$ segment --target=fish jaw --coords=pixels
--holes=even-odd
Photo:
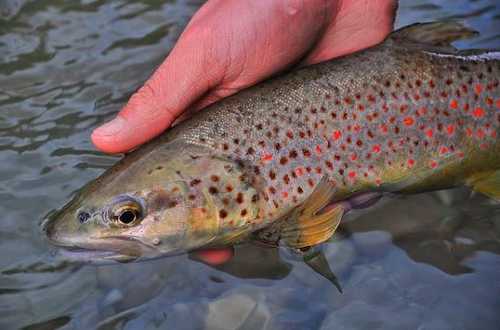
[[[65,258],[74,261],[90,261],[94,262],[111,261],[132,261],[145,254],[153,254],[152,248],[146,244],[142,243],[140,240],[129,237],[125,239],[122,237],[101,237],[88,235],[88,232],[76,230],[72,228],[69,221],[56,221],[49,219],[45,219],[41,226],[42,231],[44,232],[49,243],[60,248],[59,254]]]

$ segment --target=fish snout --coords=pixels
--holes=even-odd
[[[60,233],[59,232],[56,227],[56,221],[53,220],[55,219],[46,218],[42,221],[41,226],[41,230],[45,235],[45,236],[51,243],[56,244],[59,240]]]
[[[51,217],[46,217],[41,223],[41,230],[50,243],[59,246],[71,246],[73,245],[72,241],[76,234],[74,226],[73,226],[63,219]]]

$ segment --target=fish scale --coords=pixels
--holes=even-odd
[[[229,158],[243,162],[252,176],[253,183],[260,187],[265,210],[260,216],[267,219],[279,218],[306,200],[322,177],[326,175],[338,190],[336,199],[341,199],[357,191],[375,190],[413,192],[429,188],[424,184],[430,175],[437,177],[446,172],[448,176],[435,183],[437,189],[462,183],[468,172],[482,167],[486,170],[498,168],[500,163],[498,155],[499,145],[497,137],[500,127],[499,52],[492,52],[479,55],[445,55],[431,51],[408,48],[389,40],[383,44],[356,55],[306,68],[243,92],[213,106],[183,136],[186,140],[207,145]],[[452,169],[461,166],[460,179]],[[218,123],[219,129],[212,129],[211,123]],[[480,163],[491,158],[485,165]]]
[[[283,241],[291,248],[304,249],[328,240],[338,226],[343,214],[353,207],[370,205],[384,192],[408,194],[465,184],[500,201],[500,52],[458,52],[448,43],[475,34],[458,23],[430,23],[411,26],[394,33],[382,43],[364,51],[290,72],[247,89],[216,103],[126,156],[121,161],[85,187],[59,212],[45,222],[45,230],[50,240],[57,245],[88,249],[94,258],[125,260],[142,256],[152,257],[184,252],[202,247],[227,246],[250,238],[273,245]],[[316,270],[313,260],[321,260],[307,257],[306,261]]]

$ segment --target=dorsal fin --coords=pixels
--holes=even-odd
[[[456,51],[455,47],[453,47],[451,43],[458,40],[470,38],[478,35],[478,32],[458,22],[448,21],[442,22],[418,23],[404,27],[392,33],[390,38],[397,41],[401,41],[417,45],[424,46],[427,48],[451,51]]]

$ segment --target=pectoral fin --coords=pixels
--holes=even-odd
[[[326,241],[332,236],[339,224],[344,213],[344,207],[340,204],[330,204],[335,190],[333,185],[325,178],[323,178],[311,195],[302,206],[298,208],[293,212],[283,228],[281,232],[281,239],[285,241],[286,245],[293,248],[303,248],[316,245]]]
[[[496,200],[500,201],[500,170],[484,173],[472,176],[472,178],[468,180],[468,184],[473,188],[473,190],[477,191],[487,196]]]

